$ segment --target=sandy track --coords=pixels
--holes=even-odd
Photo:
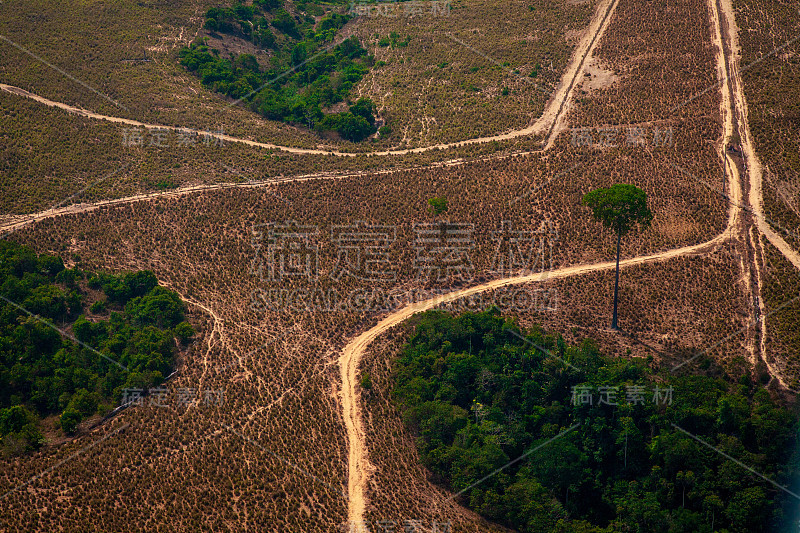
[[[262,188],[281,183],[317,179],[338,179],[360,175],[356,173],[339,175],[327,174],[320,174],[263,180],[240,183],[221,183],[183,187],[164,192],[146,193],[132,196],[89,203],[74,204],[62,207],[57,207],[31,214],[15,216],[10,220],[0,225],[0,229],[5,234],[12,232],[39,221],[64,215],[71,215],[89,212],[106,207],[126,205],[143,201],[178,197],[201,192],[235,188],[242,189],[251,189]]]
[[[732,100],[727,102],[731,114],[735,113],[738,120],[738,131],[747,167],[747,175],[749,179],[749,191],[747,202],[753,214],[752,218],[755,226],[780,253],[798,269],[800,269],[800,255],[768,224],[763,212],[762,181],[763,177],[761,164],[753,146],[752,135],[749,127],[747,102],[745,97],[739,62],[741,56],[738,38],[738,29],[731,0],[711,0],[712,10],[716,17],[718,26],[725,28],[730,58],[726,66],[730,75],[725,77],[723,93],[731,95]],[[751,232],[749,237],[756,255],[754,273],[758,291],[759,324],[760,328],[759,351],[769,373],[783,386],[788,388],[780,370],[768,359],[766,346],[768,310],[762,294],[763,278],[760,262],[764,258],[759,236]],[[757,257],[760,249],[762,258]]]
[[[573,88],[584,72],[586,62],[605,29],[618,0],[603,0],[598,6],[596,13],[578,44],[554,93],[546,105],[542,115],[531,125],[523,129],[495,135],[475,138],[457,142],[439,144],[407,149],[352,153],[335,150],[311,149],[283,146],[270,143],[265,143],[223,134],[181,127],[151,124],[129,119],[104,115],[45,98],[15,86],[0,83],[0,89],[8,93],[31,99],[39,103],[66,111],[83,117],[150,129],[165,129],[177,132],[204,135],[224,141],[240,143],[259,148],[279,150],[295,154],[329,155],[344,157],[355,157],[361,155],[384,156],[403,155],[455,148],[464,146],[512,139],[547,132],[545,147],[548,147],[565,123],[564,117]]]
[[[185,186],[170,190],[147,193],[89,203],[79,203],[56,207],[30,214],[6,215],[7,219],[0,224],[0,237],[39,221],[64,215],[72,215],[85,213],[107,207],[125,205],[145,201],[179,197],[197,193],[227,189],[258,189],[284,183],[316,180],[343,179],[369,175],[382,175],[440,167],[452,167],[470,163],[527,156],[537,152],[526,151],[496,156],[490,156],[473,159],[458,159],[446,160],[429,164],[402,168],[349,172],[351,173],[318,173],[303,175],[283,176],[261,180],[253,180],[245,182],[230,182]]]
[[[577,46],[553,96],[547,104],[542,116],[527,128],[503,134],[447,144],[441,144],[404,150],[397,150],[357,153],[296,148],[264,143],[217,133],[178,127],[149,124],[129,119],[98,114],[60,102],[56,102],[11,85],[0,83],[0,90],[84,117],[151,129],[165,128],[174,131],[206,135],[226,141],[243,143],[255,147],[282,150],[292,153],[354,157],[360,155],[401,155],[509,139],[547,132],[547,141],[542,151],[549,150],[556,136],[567,126],[565,117],[575,83],[583,74],[588,59],[605,31],[618,0],[605,0],[599,4],[593,18]],[[64,215],[84,213],[105,207],[122,205],[162,198],[172,198],[200,192],[232,188],[259,188],[283,182],[319,179],[337,179],[369,174],[386,174],[423,167],[412,167],[408,169],[399,169],[339,174],[323,173],[278,178],[242,183],[224,183],[188,186],[165,192],[155,192],[114,199],[104,200],[89,204],[75,204],[63,207],[56,207],[33,214],[14,216],[0,225],[0,230],[4,235],[41,220]],[[470,161],[453,159],[434,163],[427,166],[456,166]],[[522,152],[503,157],[525,156],[536,152]],[[486,156],[476,161],[493,159]]]
[[[270,143],[263,143],[218,133],[210,132],[188,128],[145,123],[130,119],[99,114],[63,103],[51,100],[14,86],[6,84],[0,84],[0,89],[6,92],[31,99],[39,103],[66,111],[70,113],[92,119],[101,120],[149,129],[165,129],[180,132],[205,135],[209,137],[226,141],[240,143],[255,147],[280,150],[292,153],[346,156],[354,156],[358,154],[335,151],[328,151],[316,149],[307,149],[281,146]]]
[[[530,133],[543,133],[543,124],[549,124],[544,149],[546,150],[550,148],[558,134],[566,128],[566,112],[569,108],[569,104],[576,81],[581,79],[585,70],[586,60],[591,57],[597,44],[601,40],[619,0],[608,0],[599,4],[592,21],[577,46],[570,63],[557,89],[553,100],[547,104],[542,116],[531,128]],[[554,102],[560,102],[558,108],[555,107]]]
[[[732,56],[728,66],[731,74],[730,78],[735,108],[739,121],[739,131],[743,150],[746,157],[750,188],[748,198],[748,202],[755,215],[754,220],[759,230],[796,268],[800,269],[800,255],[779,235],[772,228],[766,221],[763,213],[762,196],[762,186],[763,176],[761,163],[754,149],[748,118],[748,108],[744,93],[739,62],[740,54],[738,39],[738,27],[735,20],[733,7],[730,0],[719,0],[730,46]]]

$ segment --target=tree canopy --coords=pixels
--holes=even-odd
[[[439,215],[448,210],[448,203],[445,198],[437,197],[433,197],[428,200],[428,204],[430,212],[435,216]]]
[[[345,111],[335,113],[322,110],[344,101],[349,101],[350,91],[368,71],[374,61],[354,35],[331,47],[337,33],[350,19],[349,15],[329,13],[316,22],[310,17],[296,19],[276,0],[254,2],[253,6],[237,3],[232,7],[211,7],[206,14],[205,28],[211,31],[234,36],[251,41],[257,46],[272,49],[268,67],[262,67],[254,55],[245,53],[223,57],[217,49],[209,48],[202,39],[179,51],[180,63],[199,76],[206,87],[235,99],[243,99],[256,112],[270,119],[302,125],[321,133],[334,132],[344,139],[358,143],[375,132],[375,104],[369,98],[360,98]]]
[[[648,227],[653,219],[653,215],[647,205],[647,197],[644,191],[633,185],[627,184],[616,184],[608,188],[600,188],[586,194],[583,198],[583,204],[589,206],[592,210],[594,218],[600,220],[604,226],[611,229],[619,235],[624,235],[630,231],[634,225],[638,224],[644,228]]]
[[[34,449],[44,442],[39,427],[41,417],[58,414],[64,433],[72,433],[81,421],[97,413],[103,414],[119,401],[122,388],[143,388],[158,384],[173,369],[176,352],[175,337],[184,342],[193,335],[192,327],[184,321],[184,305],[176,293],[159,286],[153,272],[143,271],[117,275],[86,273],[78,269],[65,269],[60,257],[38,255],[29,248],[0,240],[0,327],[0,433],[4,452],[14,454]],[[71,330],[77,343],[56,331],[48,323],[62,330]],[[38,316],[29,316],[13,304],[17,305]],[[86,305],[89,299],[96,300],[91,306]]]
[[[647,205],[647,196],[642,190],[633,185],[627,184],[616,184],[611,187],[598,189],[587,193],[583,198],[583,203],[592,208],[594,218],[602,221],[603,225],[614,230],[617,236],[615,281],[613,302],[612,329],[618,330],[618,310],[621,237],[627,233],[636,223],[645,228],[650,225],[653,215]]]
[[[776,403],[766,390],[753,383],[739,384],[728,378],[654,372],[646,360],[604,357],[591,340],[574,347],[537,326],[525,331],[493,310],[454,317],[438,310],[419,315],[413,335],[403,349],[394,369],[394,395],[433,480],[458,494],[460,502],[490,519],[522,532],[561,531],[611,531],[738,532],[779,531],[798,519],[796,499],[748,470],[753,469],[782,486],[792,486],[799,473],[797,413]]]

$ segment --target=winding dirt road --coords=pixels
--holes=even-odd
[[[434,145],[410,149],[357,153],[290,147],[258,142],[228,135],[186,128],[143,123],[135,120],[98,114],[60,102],[56,102],[11,85],[0,83],[0,90],[84,117],[151,129],[168,129],[173,131],[205,135],[225,141],[241,143],[254,147],[280,150],[292,153],[354,157],[360,155],[371,155],[380,156],[409,154],[522,137],[546,132],[546,142],[541,151],[548,150],[557,136],[566,126],[566,114],[575,84],[583,74],[586,62],[604,33],[612,14],[619,0],[603,0],[598,6],[592,20],[580,40],[553,96],[548,102],[542,115],[528,128],[494,136],[482,137],[454,143]],[[106,207],[122,205],[162,198],[172,198],[200,192],[232,188],[260,188],[283,182],[319,179],[340,179],[366,174],[364,172],[342,174],[324,173],[285,177],[241,183],[224,183],[188,186],[169,191],[148,193],[90,203],[74,204],[62,207],[56,207],[35,213],[10,217],[0,225],[0,232],[4,235],[39,221],[63,215],[84,213]],[[435,163],[429,166],[453,166],[467,163],[467,160],[448,160]],[[387,174],[410,169],[395,169],[367,172],[371,174]],[[528,155],[534,152],[522,152],[505,157]],[[493,159],[489,157],[476,160]]]
[[[359,402],[358,381],[358,367],[363,356],[370,344],[379,336],[417,313],[432,309],[437,306],[479,293],[508,286],[561,278],[616,268],[614,260],[600,263],[573,266],[536,274],[499,279],[479,285],[459,290],[410,305],[386,316],[373,327],[351,340],[344,348],[339,360],[341,372],[343,413],[349,441],[349,458],[348,488],[349,500],[348,519],[350,524],[362,523],[366,502],[364,495],[370,473],[375,469],[369,462]],[[620,268],[704,252],[725,242],[727,235],[723,232],[712,240],[699,244],[620,261]]]
[[[782,255],[800,270],[800,254],[772,229],[763,213],[762,202],[762,174],[761,165],[754,148],[748,120],[747,108],[739,62],[741,56],[738,40],[738,29],[731,0],[709,0],[709,12],[714,28],[714,43],[717,47],[717,62],[722,81],[721,92],[722,98],[721,105],[725,117],[724,146],[729,142],[735,121],[746,163],[749,191],[745,205],[749,207],[753,224]],[[755,282],[759,315],[757,326],[759,330],[758,351],[770,374],[784,387],[788,387],[780,372],[767,357],[766,339],[767,335],[767,311],[765,300],[762,296],[763,282],[761,259],[763,252],[760,238],[751,226],[743,229],[745,242],[752,250],[754,256],[752,276]],[[734,204],[743,205],[741,184],[743,183],[737,165],[725,149],[726,164],[736,177],[737,188],[731,187],[731,199]]]

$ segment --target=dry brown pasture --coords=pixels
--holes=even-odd
[[[800,383],[797,378],[800,373],[800,361],[798,357],[798,346],[800,346],[800,338],[797,327],[800,309],[800,277],[793,265],[786,260],[766,239],[762,239],[765,253],[765,279],[763,296],[767,313],[766,317],[767,329],[766,347],[771,363],[784,370],[785,374],[794,378],[791,387],[796,390]]]
[[[358,95],[371,97],[394,131],[389,140],[393,145],[404,141],[407,146],[427,145],[486,136],[524,128],[542,113],[545,104],[558,83],[577,40],[596,10],[597,1],[575,6],[562,2],[518,2],[457,0],[452,3],[449,14],[442,14],[433,9],[437,2],[398,3],[385,13],[375,8],[356,22],[353,31],[383,65],[373,69],[358,87]],[[401,42],[409,37],[408,46],[380,46],[380,41],[392,32],[396,32]],[[539,73],[534,78],[529,75],[535,70]]]
[[[252,148],[240,143],[197,139],[193,143],[174,133],[169,133],[163,138],[143,129],[73,115],[0,91],[0,123],[3,133],[0,144],[3,165],[0,169],[0,207],[4,215],[34,213],[56,206],[86,203],[207,184],[289,179],[308,175],[327,176],[427,166],[439,161],[461,161],[474,158],[499,157],[541,146],[540,140],[525,138],[396,156],[372,156],[342,157],[298,154],[275,150]],[[142,145],[128,145],[139,135]]]
[[[688,0],[675,3],[649,1],[645,3],[620,2],[614,14],[614,18],[594,55],[604,68],[620,78],[611,85],[601,89],[582,89],[577,92],[570,123],[579,126],[617,125],[688,118],[715,117],[719,99],[719,90],[710,90],[695,98],[709,87],[715,87],[714,53],[711,41],[707,3],[702,0]],[[673,108],[692,99],[678,109]]]
[[[424,211],[425,200],[436,193],[452,199],[449,221],[475,223],[474,261],[478,271],[487,269],[494,251],[491,232],[505,219],[523,227],[550,218],[559,230],[552,257],[556,266],[610,259],[611,237],[603,234],[578,201],[584,189],[613,179],[616,168],[609,158],[632,159],[643,169],[652,156],[613,150],[594,160],[565,143],[563,157],[587,158],[590,171],[561,180],[557,152],[544,161],[533,157],[474,163],[457,167],[355,177],[336,181],[287,183],[270,190],[223,190],[98,209],[86,213],[45,220],[16,234],[16,238],[39,249],[62,253],[71,263],[114,270],[149,268],[188,301],[202,333],[171,388],[225,389],[225,405],[166,409],[145,406],[125,413],[112,423],[64,448],[52,448],[4,467],[5,487],[30,478],[45,464],[54,464],[123,424],[129,426],[34,483],[34,491],[17,491],[8,496],[3,518],[21,529],[47,528],[56,521],[111,531],[132,524],[169,523],[171,529],[215,529],[237,523],[246,529],[275,528],[329,531],[346,519],[346,502],[338,491],[346,489],[346,447],[337,397],[339,384],[337,358],[346,338],[374,323],[380,312],[299,312],[253,309],[252,290],[303,286],[264,282],[250,272],[255,255],[251,225],[293,219],[320,226],[319,255],[321,286],[334,286],[324,279],[338,259],[329,237],[332,225],[364,220],[374,224],[397,224],[398,239],[389,256],[400,265],[395,290],[423,287],[414,279],[411,223],[431,221]],[[725,206],[700,183],[662,180],[640,183],[669,193],[651,192],[657,214],[697,219],[692,231],[678,234],[661,225],[626,240],[625,257],[707,240],[724,226]],[[533,184],[546,184],[542,189],[511,205],[511,201]],[[357,289],[359,285],[346,279],[336,286],[342,293]],[[475,517],[463,514],[464,527],[475,528]],[[457,287],[458,280],[445,280],[439,288]],[[598,324],[606,319],[607,307],[599,310]],[[664,324],[665,331],[677,336],[672,324]],[[700,210],[697,198],[709,201]],[[35,514],[21,509],[43,509]]]

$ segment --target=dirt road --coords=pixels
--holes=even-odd
[[[721,88],[723,113],[725,118],[724,147],[730,142],[735,120],[747,167],[749,194],[743,200],[741,186],[736,188],[736,195],[731,195],[732,203],[749,206],[753,222],[758,231],[766,237],[796,268],[800,269],[800,255],[773,230],[764,217],[762,206],[762,174],[761,165],[754,149],[748,121],[747,107],[739,63],[740,51],[738,40],[738,31],[731,0],[709,0],[709,10],[715,30],[715,44],[717,48],[717,61],[723,80]],[[766,318],[769,312],[762,294],[763,284],[762,267],[760,257],[763,253],[759,234],[749,227],[741,229],[745,233],[744,240],[751,249],[754,257],[752,273],[756,288],[759,321],[756,325],[759,329],[758,351],[769,372],[783,387],[788,387],[780,372],[768,358],[766,345],[767,331]],[[725,149],[726,164],[736,176],[739,184],[743,183],[737,166]]]
[[[744,93],[739,61],[741,56],[738,38],[738,27],[735,20],[733,7],[730,0],[718,0],[722,11],[722,21],[727,29],[727,36],[731,52],[731,58],[728,66],[730,70],[730,79],[735,109],[738,119],[741,142],[746,161],[750,187],[748,198],[748,202],[755,215],[754,220],[759,230],[796,268],[800,269],[800,256],[767,222],[763,212],[762,195],[762,185],[763,179],[761,163],[755,151],[748,120],[748,108]]]
[[[0,224],[0,237],[39,221],[65,215],[73,215],[90,212],[105,207],[126,205],[143,201],[150,201],[159,199],[174,198],[197,193],[227,189],[257,189],[285,183],[329,179],[344,179],[367,175],[384,175],[428,168],[457,166],[470,163],[493,160],[499,160],[530,155],[534,152],[518,152],[499,156],[490,156],[474,159],[454,159],[410,167],[379,170],[360,171],[347,173],[317,173],[304,175],[286,176],[243,182],[228,182],[180,187],[171,190],[147,193],[89,203],[82,203],[50,208],[36,213],[20,215],[7,215],[5,221]]]
[[[129,119],[103,115],[51,100],[11,85],[0,83],[0,90],[23,97],[29,98],[37,102],[88,118],[103,120],[151,129],[165,128],[175,131],[208,135],[225,141],[242,143],[259,148],[283,150],[292,153],[353,157],[359,155],[399,155],[451,148],[472,144],[510,139],[547,132],[547,139],[543,151],[549,149],[558,133],[566,127],[566,113],[575,83],[583,74],[586,63],[607,27],[618,0],[604,0],[598,6],[593,18],[579,42],[553,96],[547,104],[542,116],[527,128],[489,137],[482,137],[460,142],[409,149],[371,152],[361,154],[313,149],[305,149],[258,142],[222,134],[178,127],[149,124]],[[258,188],[289,181],[302,181],[314,179],[336,179],[357,176],[364,173],[357,172],[344,174],[321,173],[240,183],[224,183],[183,187],[171,191],[148,193],[87,204],[75,204],[63,207],[56,207],[33,214],[12,217],[0,225],[0,231],[4,235],[38,221],[63,215],[84,213],[109,206],[122,205],[161,198],[177,197],[200,192],[230,188]],[[449,160],[435,163],[431,166],[453,166],[467,163],[463,160]],[[405,169],[370,172],[379,174],[397,172]],[[525,152],[506,157],[529,154],[534,152]]]
[[[363,519],[365,504],[364,494],[370,473],[375,468],[369,463],[359,402],[359,394],[357,389],[359,364],[368,347],[377,337],[416,314],[471,295],[507,286],[538,282],[550,279],[556,279],[615,268],[615,261],[573,266],[542,273],[499,279],[480,285],[459,290],[410,305],[386,316],[373,327],[351,340],[342,351],[339,361],[341,371],[343,408],[350,447],[349,454],[349,463],[348,490],[350,501],[348,516],[351,524],[360,523]],[[723,243],[728,238],[725,231],[718,236],[707,242],[640,257],[632,258],[620,261],[620,267],[624,268],[634,265],[666,260],[690,254],[701,253]]]

